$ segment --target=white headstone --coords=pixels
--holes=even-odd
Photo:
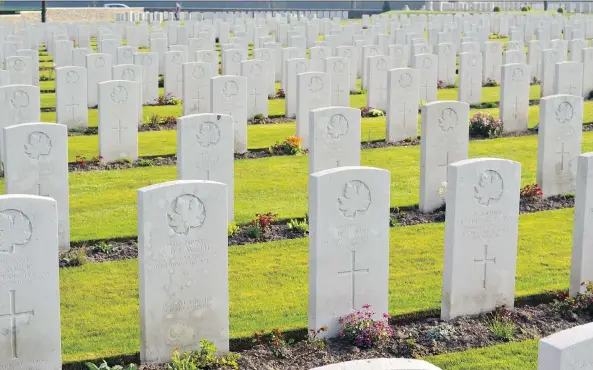
[[[69,67],[56,68],[56,122],[65,125],[69,128],[79,127],[86,128],[88,125],[88,118],[87,95],[88,91],[87,82],[87,72],[84,67]]]
[[[142,88],[143,67],[141,65],[131,64],[120,64],[112,67],[112,75],[115,80],[121,80],[137,82]],[[139,121],[139,125],[142,124],[143,113],[142,108],[143,101],[142,92],[139,97],[138,112]]]
[[[210,113],[226,114],[233,117],[235,148],[235,152],[240,153],[247,152],[247,78],[239,76],[218,76],[212,78],[210,86],[211,108]]]
[[[587,370],[593,368],[593,358],[590,353],[593,353],[593,323],[582,325],[553,334],[540,340],[538,354],[538,370],[559,370],[582,369]]]
[[[309,142],[309,112],[314,109],[328,107],[331,105],[331,86],[330,77],[327,73],[319,72],[308,72],[297,75],[297,100],[296,135],[302,139],[302,144],[303,148],[308,148]]]
[[[103,82],[99,84],[99,110],[98,114],[99,124],[98,130],[99,146],[99,153],[104,162],[109,162],[123,158],[133,160],[138,159],[138,105],[140,101],[141,88],[139,83],[131,81],[117,80]]]
[[[377,318],[388,310],[389,226],[385,220],[389,215],[390,191],[390,172],[382,169],[366,167],[344,167],[312,173],[309,177],[310,246],[309,253],[309,327],[328,326],[328,331],[323,335],[331,337],[336,336],[339,330],[338,318],[369,303],[377,313]]]
[[[503,128],[505,132],[527,131],[528,127],[529,93],[530,85],[530,74],[529,67],[525,64],[507,64],[502,66],[502,75],[500,93],[501,91],[500,104],[500,117],[503,123]]]
[[[390,142],[395,142],[403,140],[410,137],[416,138],[418,133],[418,107],[420,99],[419,94],[419,88],[420,74],[419,70],[408,68],[389,69],[387,77],[388,81],[387,104],[386,140]]]
[[[112,79],[112,63],[111,56],[107,54],[89,54],[87,57],[87,97],[88,101],[87,106],[92,109],[98,105],[98,84]]]
[[[455,48],[454,44],[448,43],[444,43],[442,44],[438,44],[437,49],[437,54],[439,62],[438,65],[437,78],[443,82],[446,86],[454,85],[456,82],[456,59]]]
[[[447,180],[449,165],[451,163],[467,159],[468,155],[469,123],[469,104],[455,101],[439,101],[426,104],[422,106],[420,174],[420,196],[419,209],[424,212],[431,212],[440,207],[443,201],[438,191]]]
[[[593,48],[585,48],[582,50],[583,72],[583,97],[588,98],[593,90]]]
[[[441,318],[446,320],[465,315],[474,315],[491,311],[500,306],[514,307],[520,189],[521,181],[521,165],[517,162],[501,159],[486,158],[459,161],[449,166],[445,230],[445,248]]]
[[[388,88],[387,75],[387,71],[389,68],[389,57],[382,55],[367,57],[367,64],[366,69],[368,74],[367,79],[368,82],[367,87],[367,106],[382,110],[386,110],[388,105],[387,100],[387,92]]]
[[[309,174],[323,170],[347,166],[360,166],[361,117],[360,110],[348,107],[333,107],[315,109],[310,111],[309,118],[309,132],[310,136],[309,145]]]
[[[5,68],[10,74],[10,80],[12,84],[16,84],[33,85],[33,63],[32,58],[23,56],[14,56],[5,58]]]
[[[546,197],[573,192],[575,188],[575,183],[577,166],[576,161],[581,152],[583,112],[583,98],[579,96],[567,95],[553,95],[541,99],[540,102],[538,139],[537,184],[541,187],[544,197]]]
[[[426,102],[432,102],[437,100],[437,83],[438,57],[433,54],[421,54],[414,56],[413,64],[413,68],[420,70],[420,99]]]
[[[484,42],[483,63],[483,82],[485,82],[489,79],[496,81],[501,81],[502,50],[502,44],[499,42]]]
[[[28,194],[54,198],[57,202],[58,212],[58,225],[59,247],[61,251],[68,251],[70,242],[69,208],[67,127],[60,124],[38,123],[27,123],[5,127],[3,140],[5,184],[7,194]]]
[[[0,336],[0,367],[7,369],[29,369],[37,368],[58,369],[62,367],[61,355],[59,270],[58,261],[58,230],[56,201],[46,197],[15,195],[0,195],[0,229],[3,235],[0,251],[0,272],[4,277],[0,294],[0,328],[4,334]]]
[[[183,352],[197,350],[200,346],[200,340],[205,339],[212,341],[219,350],[225,352],[229,350],[228,267],[227,206],[227,187],[223,183],[194,180],[186,180],[163,183],[138,189],[138,239],[140,282],[140,301],[141,359],[143,363],[160,363],[169,361],[172,351],[178,349]]]
[[[541,97],[545,97],[553,94],[555,81],[555,64],[565,60],[565,58],[561,58],[561,54],[555,49],[546,49],[542,51],[543,67],[542,71],[541,88]]]
[[[297,75],[303,73],[310,71],[310,60],[302,58],[298,58],[296,59],[290,59],[286,61],[286,64],[284,69],[286,76],[284,87],[285,93],[285,116],[291,118],[296,117],[297,111]]]
[[[186,116],[192,114],[209,113],[211,101],[210,92],[210,79],[214,76],[212,72],[210,63],[201,62],[183,63],[183,95],[182,99],[183,103],[183,115]]]
[[[148,53],[144,52],[134,54],[134,64],[141,65],[142,67],[142,80],[141,92],[143,104],[154,104],[159,95],[158,80],[158,72],[159,68],[158,65],[159,59],[157,54],[152,52]]]
[[[350,59],[345,57],[331,57],[325,59],[324,64],[325,62],[324,71],[330,76],[331,90],[331,106],[338,106],[349,107],[350,105]]]
[[[465,52],[459,54],[460,58],[459,67],[459,77],[458,100],[472,104],[476,104],[481,102],[482,94],[482,54],[473,52]]]
[[[234,138],[233,117],[226,115],[205,113],[207,114],[195,114],[178,118],[177,129],[177,141],[178,145],[177,158],[178,180],[205,180],[221,182],[227,186],[228,194],[228,219],[232,222],[234,213]]]
[[[2,112],[2,120],[0,120],[0,143],[3,143],[3,128],[9,126],[24,123],[40,122],[40,92],[39,87],[30,85],[7,85],[0,88],[0,112]],[[3,151],[0,151],[0,159],[3,159],[2,154]]]
[[[560,62],[555,65],[555,68],[554,95],[563,94],[582,96],[583,76],[583,64],[579,62]]]
[[[247,78],[247,114],[248,120],[258,114],[263,114],[266,118],[268,115],[268,83],[266,77],[266,71],[268,67],[268,63],[262,60],[247,60],[240,63],[240,75]]]

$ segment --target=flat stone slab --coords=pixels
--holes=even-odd
[[[381,358],[379,359],[375,359],[359,360],[339,363],[310,369],[311,370],[441,370],[441,369],[425,361],[420,360],[397,358]]]

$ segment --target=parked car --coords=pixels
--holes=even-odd
[[[129,8],[129,6],[125,4],[117,3],[112,3],[108,4],[105,4],[104,7],[107,8]]]

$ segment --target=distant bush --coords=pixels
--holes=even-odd
[[[500,12],[500,10],[501,10],[499,6],[495,6],[493,9],[493,12]]]
[[[560,8],[557,9],[557,12],[562,14],[563,12],[564,14],[564,9],[560,7]]]
[[[528,7],[527,6],[523,6],[521,9],[522,12],[525,12],[529,11]]]

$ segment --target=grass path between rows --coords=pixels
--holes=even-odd
[[[62,321],[62,342],[65,361],[87,360],[139,352],[138,260],[122,261],[92,264],[60,270]],[[308,272],[308,239],[297,239],[229,248],[230,316],[231,338],[247,337],[261,328],[268,330],[278,327],[284,329],[307,328]],[[444,223],[394,228],[390,230],[389,312],[394,315],[407,314],[440,307],[442,272]],[[520,297],[567,288],[569,281],[569,272],[573,209],[565,209],[520,215],[516,296]],[[452,364],[465,359],[441,358]]]
[[[107,171],[70,172],[70,216],[72,237],[73,241],[110,238],[136,235],[137,229],[136,192],[141,187],[177,179],[176,166],[159,166]],[[304,217],[307,211],[308,156],[287,156],[235,161],[235,218],[238,223],[246,223],[257,213],[274,211],[282,218]],[[361,165],[382,168],[391,171],[391,206],[418,204],[419,194],[420,146],[398,147],[362,150]],[[488,140],[470,141],[469,148],[469,158],[491,157],[515,160],[522,164],[522,185],[535,183],[537,159],[537,136],[520,137]],[[593,151],[593,132],[584,132],[582,152]]]

